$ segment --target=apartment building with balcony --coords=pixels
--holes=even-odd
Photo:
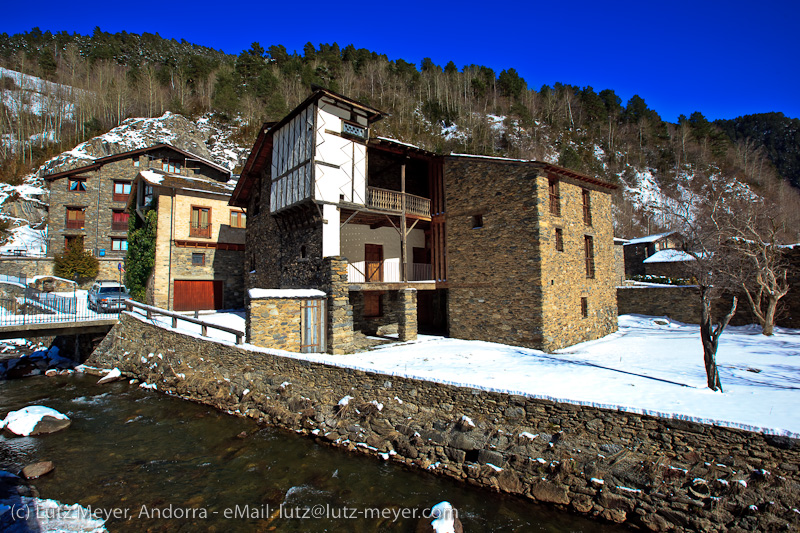
[[[48,233],[47,256],[51,257],[64,251],[69,242],[78,242],[100,260],[100,279],[116,279],[118,275],[118,264],[123,261],[127,251],[128,214],[126,206],[131,194],[133,180],[141,170],[153,169],[177,174],[188,178],[197,177],[225,183],[231,178],[230,171],[219,165],[188,152],[167,144],[158,144],[145,148],[123,152],[94,160],[89,164],[45,176],[50,196],[48,219]]]
[[[370,136],[370,125],[385,116],[380,110],[320,88],[282,120],[262,127],[229,204],[247,211],[248,218],[245,287],[282,290],[315,289],[327,295],[326,309],[320,315],[328,339],[313,346],[336,353],[348,352],[354,332],[383,335],[396,334],[401,340],[415,338],[417,330],[547,349],[553,349],[603,335],[616,329],[616,303],[613,285],[613,247],[610,192],[615,186],[598,179],[545,163],[465,155],[439,155],[396,140]],[[259,334],[258,316],[248,314],[248,335]],[[316,331],[316,325],[303,323],[303,330]],[[301,339],[298,347],[307,350],[310,345]]]
[[[234,185],[200,177],[189,177],[156,170],[142,170],[133,181],[132,188],[136,193],[129,203],[128,209],[132,216],[144,218],[148,210],[155,209],[157,213],[157,224],[154,268],[148,287],[148,303],[161,308],[180,311],[241,308],[244,301],[242,268],[245,245],[246,215],[241,209],[229,207],[228,202]]]

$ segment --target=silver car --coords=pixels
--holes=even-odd
[[[117,282],[107,281],[98,281],[93,284],[88,293],[87,297],[89,309],[98,312],[117,312],[125,309],[125,302],[130,296],[125,286]]]

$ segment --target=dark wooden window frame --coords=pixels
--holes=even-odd
[[[555,228],[555,247],[556,251],[562,252],[564,251],[563,228]]]
[[[246,213],[241,210],[230,210],[230,223],[231,227],[236,228],[246,228]],[[238,221],[234,225],[234,218]]]
[[[123,210],[119,209],[112,209],[112,222],[111,227],[112,231],[128,231],[129,222],[128,222],[130,215]],[[117,214],[124,214],[128,216],[124,222],[119,221],[115,220]]]
[[[212,208],[208,206],[196,205],[191,205],[189,235],[190,237],[211,238],[212,218]],[[208,211],[208,225],[204,228],[200,227],[200,220],[199,213],[204,209]],[[198,212],[198,222],[197,226],[193,226],[192,215],[196,209]]]
[[[70,206],[66,206],[65,223],[65,227],[68,229],[76,229],[83,230],[85,229],[86,213],[86,207]],[[79,218],[77,217],[70,219],[70,213],[81,213],[83,217]]]
[[[588,297],[581,297],[581,314],[582,318],[588,318]]]
[[[561,216],[560,196],[559,185],[559,180],[556,178],[548,178],[548,185],[549,207],[550,214],[554,216]]]
[[[112,200],[116,202],[127,202],[130,196],[132,187],[132,181],[113,180]],[[117,185],[121,185],[124,192],[125,185],[127,185],[129,193],[117,193]]]
[[[589,280],[595,278],[595,263],[594,254],[593,237],[589,235],[584,235],[584,246],[585,260],[586,276]]]
[[[74,192],[83,193],[87,192],[87,178],[83,177],[70,177],[67,181],[67,191]],[[72,189],[72,183],[77,183],[79,188]]]
[[[583,214],[584,222],[585,226],[592,226],[591,204],[590,193],[589,189],[582,189]]]
[[[127,251],[127,238],[117,237],[112,237],[111,240],[111,248],[110,248],[112,252],[125,252]],[[124,249],[122,247],[116,248],[114,246],[115,243],[123,243],[121,242],[126,242],[126,245]]]
[[[191,255],[191,262],[192,266],[205,266],[205,262],[206,255],[205,253],[193,252]]]
[[[364,318],[379,318],[383,316],[383,291],[363,291],[364,301]]]

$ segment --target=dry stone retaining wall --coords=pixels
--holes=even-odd
[[[655,531],[736,531],[797,530],[798,522],[800,443],[795,439],[551,401],[325,365],[185,336],[125,315],[92,355],[88,364],[119,368],[127,374],[158,386],[159,390],[311,435],[325,442],[489,488],[521,496],[599,518]],[[357,362],[357,354],[343,357],[342,362]],[[339,405],[341,398],[352,397],[346,406]]]

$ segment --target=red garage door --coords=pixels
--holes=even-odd
[[[211,280],[193,281],[185,280],[174,280],[174,287],[173,309],[176,311],[191,311],[198,310],[219,309],[223,309],[223,281]]]

